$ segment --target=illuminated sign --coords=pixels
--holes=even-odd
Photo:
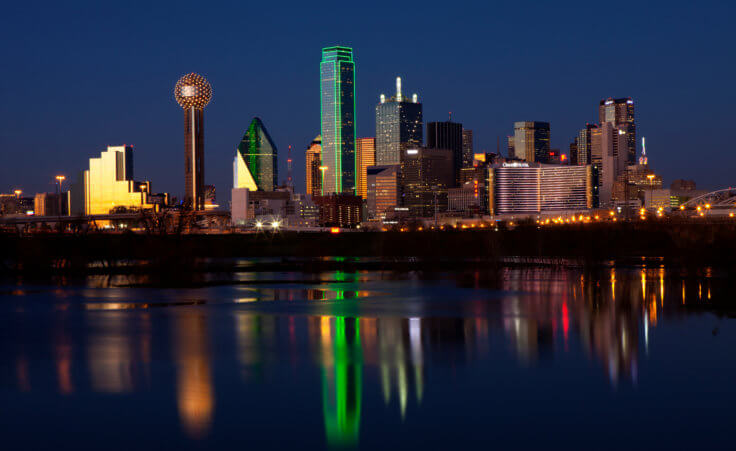
[[[507,168],[525,168],[529,167],[529,164],[525,162],[504,162],[503,164],[502,162],[502,167]]]
[[[414,155],[418,154],[418,150],[416,149],[410,149],[405,152],[409,155]]]

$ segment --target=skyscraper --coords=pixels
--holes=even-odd
[[[613,185],[617,178],[624,173],[627,167],[626,152],[627,144],[625,132],[617,129],[609,122],[604,122],[599,126],[591,129],[591,159],[594,179],[597,176],[597,188],[593,186],[594,198],[597,194],[598,207],[606,208],[612,206]]]
[[[462,168],[473,167],[474,152],[473,143],[473,131],[468,129],[462,129]]]
[[[356,166],[357,172],[356,176],[357,186],[357,195],[365,199],[367,198],[367,167],[375,165],[376,149],[376,139],[371,137],[357,139],[356,144]]]
[[[521,121],[514,123],[514,143],[515,157],[530,162],[536,162],[545,163],[549,160],[550,144],[550,124],[546,122]]]
[[[415,148],[422,145],[423,137],[422,104],[418,102],[418,97],[416,93],[409,98],[403,95],[401,89],[401,77],[396,78],[396,95],[388,99],[381,93],[380,102],[376,107],[376,164],[380,165],[399,164],[402,152],[409,148]]]
[[[317,135],[306,151],[306,194],[313,196],[317,195],[321,195],[321,176],[320,172],[321,160],[321,136]]]
[[[592,143],[591,138],[592,134],[592,130],[599,127],[595,124],[586,124],[586,127],[579,132],[576,140],[577,148],[577,155],[576,164],[581,165],[592,164],[591,156],[592,154]]]
[[[255,117],[250,124],[237,148],[233,165],[234,177],[234,188],[247,188],[252,191],[273,191],[278,184],[277,179],[278,172],[277,161],[277,149],[260,118]]]
[[[356,137],[355,124],[355,92],[354,77],[355,67],[351,48],[339,46],[323,48],[320,67],[321,109],[321,129],[322,143],[321,164],[324,168],[322,192],[326,195],[333,193],[355,193],[356,182],[355,177],[355,141]]]
[[[436,212],[446,211],[448,190],[455,182],[453,170],[453,160],[455,153],[448,149],[440,149],[420,148],[418,149],[408,149],[402,159],[401,172],[401,184],[403,199],[402,205],[408,208],[412,216],[431,216]]]
[[[190,73],[180,78],[175,87],[175,99],[184,110],[185,152],[185,190],[184,201],[185,207],[197,210],[204,210],[204,196],[204,122],[203,109],[210,101],[212,97],[212,88],[208,81],[200,75],[195,73]]]
[[[463,164],[463,147],[462,124],[448,121],[444,122],[431,122],[427,124],[427,148],[432,149],[446,149],[452,151],[452,157],[454,180],[453,186],[459,185],[460,177],[460,170]]]
[[[625,132],[626,136],[626,146],[623,148],[626,153],[626,161],[632,165],[636,163],[636,131],[634,101],[630,98],[619,98],[617,99],[609,98],[599,101],[599,124],[610,123],[616,128]]]

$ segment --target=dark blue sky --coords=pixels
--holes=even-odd
[[[136,178],[151,180],[155,191],[183,192],[183,118],[171,92],[178,77],[192,71],[205,75],[213,85],[214,98],[206,110],[206,182],[216,184],[219,201],[229,200],[234,150],[253,116],[260,116],[279,147],[281,176],[286,177],[286,145],[294,146],[294,176],[299,190],[304,184],[304,149],[319,131],[318,65],[322,46],[340,44],[353,46],[356,62],[358,136],[372,136],[375,128],[374,107],[381,92],[392,93],[395,76],[401,75],[405,93],[419,92],[426,121],[444,120],[448,113],[475,132],[476,150],[495,150],[497,137],[511,134],[514,120],[551,121],[552,146],[566,150],[573,136],[588,121],[596,121],[598,100],[610,96],[635,98],[639,136],[646,136],[650,164],[670,182],[677,178],[694,178],[702,188],[736,185],[734,131],[736,120],[736,8],[731,1],[595,2],[328,2],[25,2],[5,4],[0,21],[0,106],[0,192],[20,187],[28,193],[53,189],[52,177],[59,172],[74,178],[107,144],[135,144]]]

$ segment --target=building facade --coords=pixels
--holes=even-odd
[[[363,200],[358,196],[342,193],[344,194],[334,194],[322,196],[316,196],[312,199],[319,209],[320,225],[327,227],[343,227],[350,228],[358,226],[362,220],[362,216]]]
[[[544,163],[548,162],[550,149],[550,124],[545,122],[521,121],[514,123],[514,138],[513,142],[514,150],[514,157],[520,159],[530,162],[535,162]]]
[[[591,194],[592,182],[590,166],[576,166],[548,165],[524,162],[509,162],[489,167],[488,171],[489,191],[488,189],[489,210],[492,215],[532,215],[546,213],[586,210],[592,208],[592,198]]]
[[[423,127],[422,104],[418,102],[418,94],[413,94],[410,98],[403,95],[401,89],[401,77],[396,78],[396,95],[388,99],[382,94],[380,98],[380,102],[376,107],[376,165],[384,165],[399,164],[402,152],[409,148],[415,148],[421,146],[423,141]]]
[[[621,145],[625,154],[627,164],[636,164],[636,130],[634,101],[630,98],[607,98],[599,102],[599,124],[609,123],[625,134],[625,145]]]
[[[473,167],[474,152],[473,139],[473,131],[468,129],[462,129],[462,168]]]
[[[306,193],[312,196],[317,195],[321,195],[321,175],[320,171],[321,161],[321,137],[319,134],[311,143],[306,152]]]
[[[368,217],[372,219],[385,219],[391,215],[395,208],[399,205],[400,197],[400,167],[397,163],[396,165],[384,165],[372,166],[367,169],[367,201]]]
[[[357,195],[364,199],[367,199],[367,168],[376,164],[375,162],[376,150],[376,139],[371,137],[357,139],[356,144],[356,167],[357,171],[356,175],[357,189]]]
[[[109,146],[106,151],[102,152],[99,158],[89,158],[89,169],[82,172],[79,181],[71,187],[71,206],[72,214],[79,215],[89,215],[108,214],[116,210],[136,210],[155,209],[155,205],[149,202],[148,198],[151,193],[151,183],[146,181],[140,182],[133,179],[133,147],[128,145],[122,146]],[[201,197],[204,199],[204,190]]]
[[[260,118],[255,117],[250,124],[237,148],[233,165],[234,181],[234,188],[247,188],[252,191],[273,191],[277,185],[278,172],[277,159],[277,148]]]
[[[443,149],[450,150],[452,154],[452,162],[453,180],[450,187],[459,185],[460,177],[460,171],[463,166],[463,143],[462,124],[448,121],[444,122],[431,122],[427,124],[427,149]]]
[[[447,199],[448,189],[454,186],[455,180],[453,165],[455,153],[449,149],[419,148],[405,151],[401,168],[402,207],[408,207],[411,216],[428,217],[447,209]]]
[[[321,109],[321,131],[322,143],[321,164],[324,168],[322,194],[344,193],[354,194],[356,186],[355,143],[356,139],[355,118],[355,65],[351,48],[339,46],[323,48],[320,67]]]

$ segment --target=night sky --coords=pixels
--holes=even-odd
[[[374,136],[374,109],[380,93],[392,94],[395,76],[401,75],[405,94],[419,93],[426,122],[451,117],[475,132],[476,151],[495,151],[498,136],[505,154],[505,136],[512,133],[514,120],[551,121],[552,146],[566,152],[573,137],[587,122],[596,122],[598,100],[607,97],[634,97],[639,136],[646,136],[650,166],[664,176],[666,187],[675,178],[693,178],[701,189],[735,185],[736,63],[736,8],[732,1],[594,2],[355,2],[106,2],[24,2],[5,3],[0,20],[0,97],[0,192],[22,188],[26,194],[53,190],[52,179],[58,173],[74,179],[107,145],[134,144],[136,179],[153,181],[153,189],[180,196],[183,190],[183,114],[173,98],[173,88],[180,75],[195,71],[207,77],[213,86],[213,100],[205,111],[206,183],[216,184],[220,204],[229,199],[234,151],[253,116],[260,116],[279,149],[280,179],[285,179],[287,145],[292,144],[296,189],[304,190],[304,149],[320,130],[318,69],[321,47],[338,44],[352,46],[356,62],[357,136]]]

